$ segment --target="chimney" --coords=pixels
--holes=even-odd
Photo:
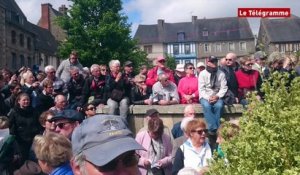
[[[159,28],[163,28],[164,22],[164,20],[162,19],[158,19],[158,26]]]
[[[65,15],[67,14],[68,7],[67,9],[66,7],[63,3],[63,6],[62,4],[60,8],[59,6],[59,12]]]
[[[52,8],[52,5],[49,3],[44,3],[46,4],[41,4],[41,18],[39,24],[40,27],[50,30],[50,8]]]
[[[192,23],[195,24],[197,19],[197,16],[192,16]]]

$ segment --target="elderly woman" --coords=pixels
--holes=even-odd
[[[186,63],[184,66],[185,74],[186,76],[181,79],[180,80],[178,86],[178,92],[180,96],[180,102],[181,104],[185,104],[198,103],[199,101],[198,82],[198,80],[194,73],[195,68],[193,64],[191,63]]]
[[[139,171],[141,175],[160,175],[158,174],[171,175],[172,158],[171,154],[172,152],[172,148],[171,139],[169,135],[163,133],[164,127],[162,120],[158,118],[151,118],[148,123],[148,130],[144,130],[139,132],[136,137],[136,141],[144,147],[147,151],[141,150],[136,152],[141,156],[138,164],[139,166]]]
[[[134,81],[135,85],[132,87],[131,92],[131,102],[135,105],[142,105],[151,104],[149,98],[152,92],[152,89],[148,86],[145,84],[146,76],[144,75],[139,74],[135,76]]]
[[[244,106],[245,106],[249,103],[248,102],[246,99],[246,97],[249,92],[255,91],[259,92],[257,97],[259,100],[261,95],[260,91],[262,80],[259,72],[255,70],[252,69],[253,63],[253,59],[247,56],[240,58],[241,69],[235,72],[236,77],[238,84],[238,96],[240,103]]]
[[[176,153],[172,171],[172,174],[177,174],[181,169],[185,167],[189,167],[193,168],[200,173],[204,172],[208,165],[208,160],[212,158],[212,153],[211,149],[209,145],[206,141],[206,135],[208,130],[206,128],[206,124],[203,119],[194,119],[187,124],[186,129],[186,133],[188,137],[188,138],[180,147],[177,151]]]
[[[111,60],[109,63],[110,72],[109,77],[109,81],[110,97],[107,102],[107,104],[109,107],[109,114],[117,115],[119,111],[119,113],[121,117],[127,118],[128,113],[129,109],[129,102],[130,102],[129,98],[130,94],[130,90],[128,91],[126,87],[130,86],[130,85],[126,83],[125,77],[122,74],[120,70],[120,61],[118,60]]]
[[[69,162],[72,156],[71,142],[65,137],[62,135],[50,132],[45,135],[41,136],[36,136],[34,139],[34,151],[38,160],[38,162],[43,172],[50,175],[73,175],[73,173]]]
[[[39,87],[40,83],[37,81],[36,80],[32,72],[29,70],[22,74],[22,77],[24,81],[24,85],[21,87],[23,92],[27,93],[30,96],[31,102],[32,107],[35,108],[38,106],[38,93],[40,93],[40,91]]]

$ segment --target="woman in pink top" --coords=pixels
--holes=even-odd
[[[198,80],[195,75],[194,72],[195,69],[193,64],[191,63],[186,63],[184,67],[184,68],[186,75],[186,76],[181,79],[180,80],[178,84],[178,92],[180,96],[180,103],[183,104],[199,103],[198,83]]]

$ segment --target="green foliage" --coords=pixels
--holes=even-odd
[[[176,63],[175,58],[169,55],[167,55],[166,58],[166,66],[172,70],[175,70],[176,68]]]
[[[127,17],[120,13],[122,9],[122,5],[120,0],[70,0],[74,3],[69,12],[69,16],[62,16],[57,19],[58,24],[65,30],[67,31],[67,39],[60,44],[59,51],[60,57],[68,57],[71,50],[76,49],[80,55],[80,60],[83,65],[89,66],[94,63],[103,64],[107,64],[112,59],[118,59],[122,63],[127,60],[131,60],[135,63],[139,63],[146,59],[146,55],[136,47],[136,41],[132,40],[130,36],[130,26],[127,22]]]
[[[243,174],[250,175],[254,174],[261,175],[273,175],[282,174],[289,175],[300,174],[300,144],[299,140],[300,128],[300,119],[299,115],[300,111],[300,77],[295,78],[289,88],[283,85],[287,84],[288,78],[287,74],[274,73],[271,80],[263,84],[262,90],[265,92],[265,102],[260,102],[255,98],[255,94],[252,94],[251,102],[247,110],[240,119],[240,127],[241,129],[239,135],[233,138],[233,139],[222,144],[222,148],[229,162],[226,166],[223,159],[215,159],[208,173],[206,174],[217,175],[221,174],[232,175],[238,175]]]

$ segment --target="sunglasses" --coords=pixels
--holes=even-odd
[[[253,66],[253,63],[248,63],[250,64],[244,64],[247,66]]]
[[[87,110],[96,110],[96,107],[89,107],[91,108],[87,108]]]
[[[100,172],[111,172],[115,170],[116,170],[117,167],[119,162],[122,162],[123,166],[127,167],[131,167],[137,165],[140,157],[139,155],[134,152],[136,151],[130,151],[128,152],[127,152],[114,159],[105,165],[96,167],[99,171]]]
[[[194,70],[196,68],[192,67],[188,67],[187,69]]]
[[[72,122],[65,122],[63,123],[57,123],[55,124],[55,128],[58,127],[59,129],[63,129],[64,128],[66,124],[70,123]]]
[[[208,131],[208,129],[203,129],[199,130],[193,130],[190,132],[195,132],[200,135],[204,134],[202,133],[206,134]]]
[[[161,60],[157,62],[163,63],[167,62],[165,60]]]

